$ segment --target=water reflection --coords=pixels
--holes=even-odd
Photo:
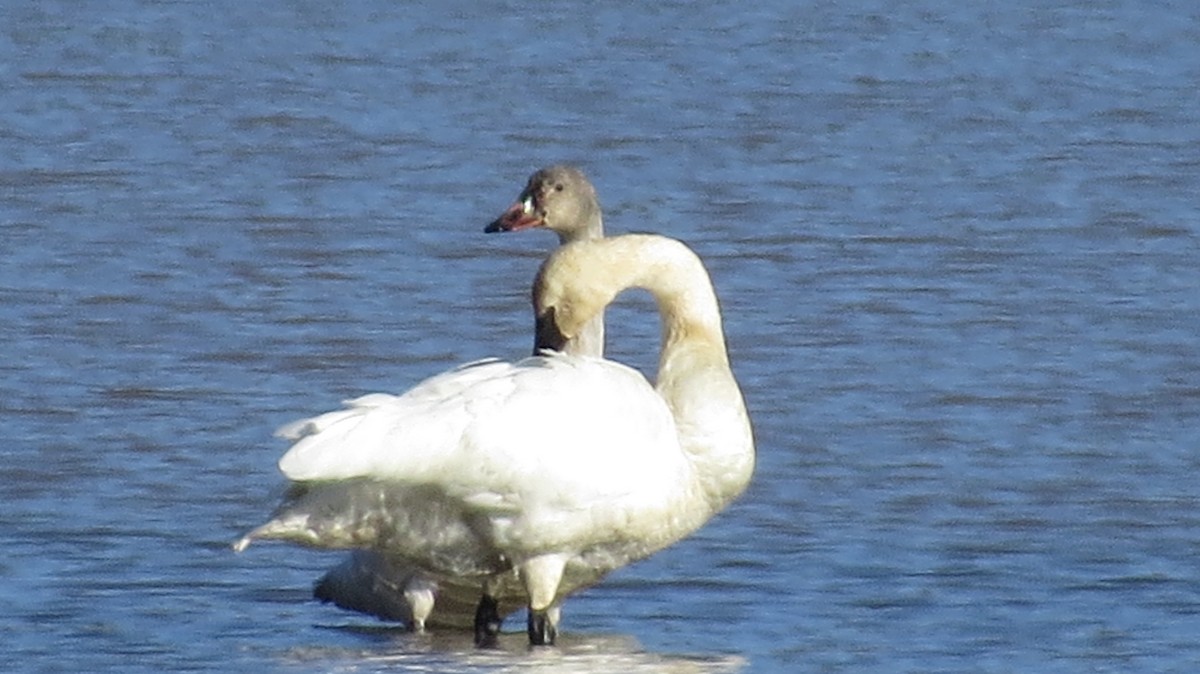
[[[362,672],[406,670],[448,672],[543,672],[589,674],[731,674],[744,670],[748,662],[740,656],[693,656],[649,653],[632,636],[563,634],[554,648],[530,648],[525,632],[503,633],[495,649],[476,649],[469,633],[444,631],[415,634],[389,628],[373,628],[358,626],[328,628],[379,642],[381,646],[363,650],[340,648],[296,648],[282,656],[285,661],[306,666],[316,665],[339,671]]]

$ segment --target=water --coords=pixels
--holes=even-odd
[[[354,3],[9,3],[0,22],[0,418],[4,423],[0,651],[12,670],[1003,672],[1193,671],[1200,663],[1198,432],[1200,428],[1200,114],[1200,13],[1186,2],[850,3]],[[395,391],[458,362],[528,349],[527,286],[551,236],[483,237],[481,226],[508,204],[534,167],[561,160],[579,162],[598,184],[610,231],[653,230],[688,240],[708,262],[723,302],[732,356],[756,425],[760,466],[748,494],[698,534],[567,603],[562,648],[528,654],[516,619],[500,652],[476,653],[461,634],[417,636],[309,600],[310,583],[341,556],[268,544],[234,556],[227,544],[271,509],[280,488],[274,427],[367,391]],[[653,365],[657,333],[646,298],[633,294],[610,314],[611,356],[647,369]]]

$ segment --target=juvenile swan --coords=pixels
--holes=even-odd
[[[526,187],[512,206],[484,229],[485,233],[521,231],[534,228],[545,228],[557,233],[561,245],[577,241],[598,239],[604,236],[601,208],[594,188],[579,168],[563,165],[556,165],[536,171],[529,179]],[[578,355],[603,356],[604,332],[603,311],[600,311],[563,350]]]
[[[483,632],[498,632],[504,613],[511,612],[525,602],[518,584],[512,584],[513,596],[493,597],[497,604],[484,606],[480,613],[478,581],[471,578],[435,583],[418,571],[373,550],[360,550],[353,552],[342,562],[325,573],[314,586],[314,597],[342,608],[372,615],[387,620],[405,621],[416,631],[423,631],[427,623],[463,627],[474,625]],[[545,229],[556,233],[560,244],[603,237],[604,232],[600,206],[595,189],[580,169],[564,164],[541,169],[532,174],[514,203],[484,229],[486,233],[525,231],[535,229]],[[578,355],[603,356],[604,338],[604,318],[602,313],[596,316],[564,350]],[[481,640],[487,639],[489,634],[479,634]]]
[[[347,408],[288,425],[280,433],[297,441],[278,463],[293,487],[271,520],[234,544],[240,552],[255,538],[281,539],[320,548],[374,548],[423,570],[433,581],[476,577],[486,598],[515,581],[528,597],[528,633],[531,644],[554,643],[560,599],[574,589],[636,559],[643,558],[691,533],[745,489],[754,467],[754,443],[742,396],[730,369],[717,301],[706,270],[693,252],[678,241],[650,234],[569,243],[553,253],[540,269],[533,290],[537,348],[561,350],[624,288],[646,288],[657,299],[662,327],[662,345],[656,386],[627,366],[588,356],[549,352],[513,363],[490,361],[471,364],[428,379],[401,396],[373,394],[350,401]]]

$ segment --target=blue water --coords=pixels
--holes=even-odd
[[[13,3],[0,8],[0,358],[0,547],[0,653],[11,670],[998,672],[1193,672],[1200,666],[1200,197],[1200,10],[1189,2],[658,2],[218,3],[133,1]],[[760,467],[746,496],[693,537],[568,602],[561,648],[529,654],[516,619],[501,651],[476,653],[462,634],[417,635],[309,600],[311,581],[342,556],[268,544],[234,556],[227,545],[271,510],[281,487],[273,428],[369,391],[400,391],[425,376],[479,356],[520,356],[529,348],[528,283],[553,239],[545,234],[484,237],[481,227],[512,201],[532,169],[561,160],[580,164],[599,187],[609,231],[650,230],[687,240],[708,262],[722,300],[732,357],[755,421]],[[610,356],[648,369],[654,366],[658,330],[647,298],[633,294],[610,314]]]

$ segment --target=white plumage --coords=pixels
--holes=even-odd
[[[658,301],[664,339],[656,387],[628,367],[593,357],[553,353],[513,362],[479,362],[429,379],[401,396],[369,395],[351,402],[349,407],[288,426],[284,430],[298,440],[279,465],[295,486],[272,520],[237,542],[241,550],[254,538],[284,539],[318,547],[369,548],[419,569],[420,579],[459,587],[476,575],[485,596],[476,619],[477,634],[487,598],[509,594],[518,582],[530,608],[529,634],[532,643],[553,643],[561,598],[613,569],[654,552],[693,531],[744,489],[754,464],[753,439],[741,395],[729,367],[715,294],[700,260],[681,242],[648,234],[563,245],[544,263],[534,287],[539,345],[559,350],[577,336],[620,291],[632,287],[648,288]]]
[[[589,357],[549,354],[515,362],[487,361],[470,364],[426,380],[402,395],[372,394],[347,402],[347,408],[290,424],[278,434],[296,442],[279,461],[280,470],[293,483],[361,479],[392,482],[395,490],[436,484],[443,497],[489,519],[487,536],[517,559],[567,547],[580,550],[605,541],[606,531],[638,525],[634,515],[666,514],[674,497],[660,487],[686,480],[693,470],[680,450],[674,421],[665,402],[638,372],[621,364]],[[430,541],[445,537],[444,530],[412,534]],[[657,518],[647,518],[642,527],[654,529]]]

